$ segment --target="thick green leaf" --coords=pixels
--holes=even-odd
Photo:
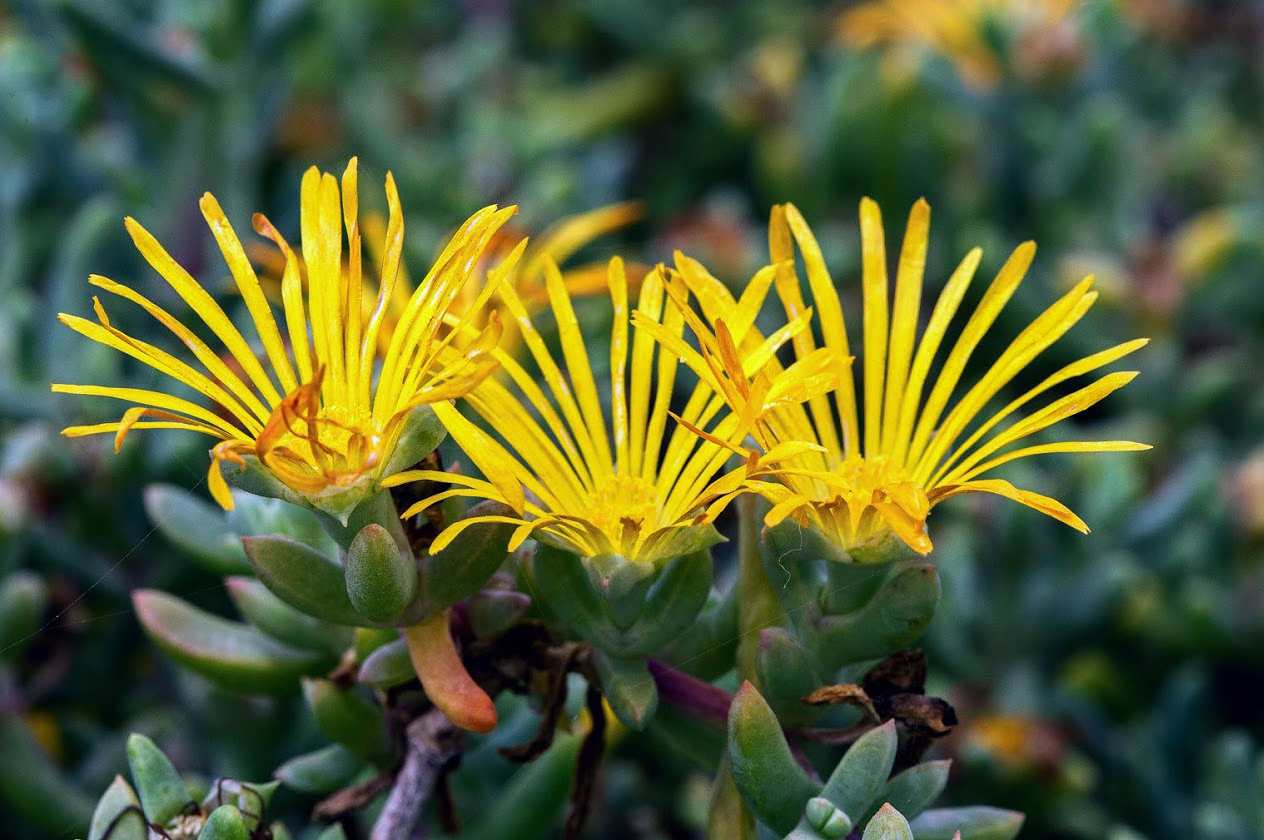
[[[790,832],[797,824],[808,800],[820,794],[820,785],[812,780],[794,759],[777,718],[763,698],[750,682],[744,682],[730,707],[728,723],[728,756],[731,775],[743,799],[759,820],[782,834]]]
[[[324,794],[348,785],[365,766],[365,759],[340,745],[335,744],[295,757],[281,765],[275,772],[276,778],[289,787],[305,793]]]
[[[924,812],[911,821],[913,836],[918,840],[952,840],[956,832],[960,832],[962,840],[1012,840],[1021,829],[1025,816],[1018,812],[984,806],[932,809]]]
[[[229,577],[224,581],[230,596],[240,612],[253,625],[271,637],[298,648],[336,655],[347,649],[353,640],[353,629],[344,625],[330,624],[300,611],[278,598],[260,581],[252,577]]]
[[[508,544],[515,526],[504,523],[481,523],[466,528],[440,553],[421,558],[422,581],[418,601],[408,609],[408,623],[416,623],[479,591],[508,558]],[[497,502],[485,501],[470,508],[460,519],[482,516],[507,516],[513,513],[508,507]]]
[[[650,588],[640,620],[629,634],[624,646],[629,654],[645,655],[655,651],[693,626],[710,594],[713,578],[713,563],[711,553],[708,549],[677,557],[669,561]]]
[[[402,637],[396,639],[374,650],[360,665],[358,671],[358,681],[379,688],[387,688],[406,683],[417,678],[416,672],[412,663],[406,641]]]
[[[465,602],[465,618],[476,637],[483,640],[494,639],[519,622],[531,608],[531,598],[528,594],[506,589],[485,589],[470,596]]]
[[[328,680],[320,679],[304,679],[303,684],[304,693],[319,729],[333,741],[366,758],[376,761],[387,757],[391,751],[384,716],[380,707],[355,688],[344,688]]]
[[[657,542],[653,551],[638,558],[638,561],[658,566],[662,566],[675,559],[688,555],[707,552],[716,545],[727,541],[712,524],[705,524],[671,529],[667,537]]]
[[[862,840],[915,840],[908,822],[903,815],[889,804],[884,804],[869,822],[864,831]]]
[[[894,721],[888,722],[867,732],[852,745],[831,774],[820,794],[851,816],[865,813],[887,781],[893,765],[898,744]]]
[[[647,594],[657,570],[653,564],[633,561],[620,555],[608,554],[586,558],[585,569],[588,573],[590,586],[604,600],[610,619],[619,631],[628,631],[640,615],[645,604]]]
[[[841,840],[849,835],[852,829],[852,820],[845,812],[823,797],[815,797],[807,802],[804,812],[804,816],[792,837],[802,837],[823,838],[823,840]]]
[[[232,622],[203,611],[173,596],[154,590],[139,590],[133,594],[133,603],[138,617],[151,638],[176,661],[222,686],[233,690],[255,693],[287,693],[295,689],[297,677],[319,672],[331,664],[331,657],[310,651],[303,651],[282,644],[243,624]]]
[[[788,725],[803,725],[821,716],[822,710],[802,703],[802,698],[812,693],[820,684],[812,659],[788,630],[778,627],[769,627],[760,631],[756,659],[756,673],[765,698],[780,720]]]
[[[738,626],[737,587],[732,585],[724,596],[712,591],[701,613],[688,632],[681,634],[667,645],[663,655],[674,667],[703,679],[715,679],[732,669],[739,639]]]
[[[211,813],[198,836],[198,840],[250,840],[251,831],[248,819],[236,806],[226,804],[218,807]]]
[[[194,804],[193,800],[180,775],[170,761],[151,739],[139,734],[131,734],[127,742],[127,756],[130,769],[145,815],[150,823],[165,825],[177,815]]]
[[[335,561],[306,545],[288,538],[262,536],[242,538],[250,564],[259,578],[278,597],[307,614],[333,623],[354,626],[372,623],[354,608],[348,595],[343,568]]]
[[[87,840],[147,840],[148,831],[138,798],[132,788],[121,775],[116,775],[114,780],[98,802],[92,817]]]
[[[818,657],[826,670],[836,670],[846,664],[883,657],[908,647],[920,636],[932,617],[939,598],[940,590],[938,574],[933,564],[926,562],[914,562],[890,579],[863,608],[845,615],[827,617],[820,622]]]
[[[435,451],[446,435],[446,430],[431,407],[426,404],[412,410],[406,420],[398,441],[386,466],[381,473],[381,477],[385,478],[411,468]]]
[[[942,792],[947,783],[951,761],[947,759],[927,762],[908,768],[890,779],[877,800],[889,803],[908,819],[914,818],[928,807]]]
[[[613,657],[600,650],[594,650],[593,659],[604,696],[611,709],[620,722],[634,731],[642,731],[654,715],[658,704],[657,684],[649,672],[645,658],[621,658]]]
[[[339,553],[338,543],[327,532],[318,514],[311,510],[281,499],[255,495],[239,489],[232,489],[234,508],[226,513],[228,524],[239,537],[254,536],[277,536],[288,537],[302,543],[331,558],[336,558]]]
[[[721,757],[708,807],[706,840],[758,840],[760,834],[755,817],[744,798],[730,771],[728,753]]]
[[[144,491],[144,505],[149,518],[163,535],[184,552],[203,563],[210,571],[223,575],[249,572],[249,566],[238,535],[230,526],[226,515],[219,507],[198,497],[181,487],[167,484],[150,484]]]
[[[371,523],[363,528],[353,539],[348,552],[345,565],[345,584],[350,601],[357,611],[371,620],[380,623],[389,623],[399,618],[416,596],[418,588],[418,571],[416,562],[410,552],[402,551],[391,534],[379,524]]]

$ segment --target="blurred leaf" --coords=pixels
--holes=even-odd
[[[181,777],[165,754],[148,738],[139,734],[132,734],[127,741],[128,762],[145,815],[149,822],[160,825],[166,825],[176,816],[194,804],[193,800]]]

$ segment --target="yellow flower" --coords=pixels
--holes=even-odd
[[[708,523],[771,462],[753,457],[719,479],[713,479],[745,435],[737,416],[723,412],[724,403],[705,382],[695,388],[670,436],[666,428],[680,357],[662,350],[646,330],[630,328],[627,279],[621,259],[609,263],[608,282],[614,313],[610,337],[609,411],[605,410],[587,349],[561,275],[553,262],[545,261],[545,288],[558,330],[566,373],[550,353],[513,285],[506,282],[500,292],[543,379],[543,387],[503,349],[494,352],[508,381],[488,379],[463,399],[493,433],[489,434],[450,405],[434,407],[451,436],[486,478],[422,470],[395,475],[386,484],[428,479],[456,486],[416,503],[406,517],[449,497],[488,498],[503,502],[518,512],[516,517],[477,517],[461,520],[440,535],[430,550],[439,552],[462,528],[481,520],[519,524],[510,544],[514,550],[532,535],[588,557],[615,554],[637,562],[655,562],[672,557],[683,527]],[[641,287],[636,316],[665,321],[662,330],[679,341],[685,322],[677,310],[665,306],[665,295],[686,293],[675,272],[659,267],[649,272]],[[777,348],[807,326],[805,319],[752,346],[743,361],[752,373],[772,358]],[[725,316],[752,320],[763,301],[752,298]],[[771,384],[775,396],[786,389],[784,374]]]
[[[465,283],[451,307],[450,314],[462,313],[477,301],[486,278],[486,268],[498,264],[510,255],[519,244],[526,242],[516,275],[516,288],[528,311],[533,314],[548,303],[544,280],[544,267],[546,259],[562,265],[577,252],[600,237],[626,227],[640,218],[643,212],[640,203],[628,201],[609,205],[563,219],[529,241],[522,232],[507,225],[499,230],[489,243],[470,281]],[[383,352],[387,349],[395,327],[405,312],[414,289],[405,266],[401,262],[397,281],[384,313],[379,343]],[[571,298],[591,296],[606,289],[606,265],[602,262],[592,262],[564,270],[562,275]],[[369,258],[376,267],[384,264],[387,222],[380,214],[369,211],[363,214],[362,223]],[[260,248],[250,250],[251,258],[263,273],[262,279],[268,292],[275,297],[284,268],[284,258],[273,249]],[[502,317],[503,327],[501,347],[516,347],[518,338],[513,320]],[[494,312],[504,315],[504,306],[494,294],[491,303],[475,323],[481,324]],[[628,266],[630,287],[634,288],[646,272],[643,266]],[[367,318],[376,302],[367,299],[363,301]]]
[[[1001,60],[989,38],[989,28],[999,24],[1015,32],[1030,50],[1040,46],[1044,52],[1051,52],[1045,42],[1051,42],[1065,51],[1067,34],[1063,30],[1077,0],[869,0],[843,11],[838,20],[837,33],[840,43],[863,49],[883,45],[887,71],[901,76],[922,49],[938,53],[951,60],[964,81],[976,89],[989,89],[995,86],[1003,74]]]
[[[497,318],[478,330],[463,328],[486,304],[497,283],[490,281],[457,321],[448,314],[481,254],[515,208],[484,208],[463,224],[409,300],[385,349],[378,340],[401,273],[403,219],[394,179],[388,174],[385,185],[390,215],[383,237],[381,274],[372,309],[363,317],[362,240],[358,224],[356,159],[351,159],[340,184],[333,175],[309,168],[301,185],[302,260],[263,215],[253,217],[256,231],[274,241],[286,259],[282,288],[284,327],[279,326],[241,243],[213,196],[205,194],[199,204],[246,304],[263,351],[260,355],[208,292],[181,267],[143,227],[129,217],[124,224],[140,252],[223,345],[224,358],[182,322],[133,288],[93,275],[90,284],[139,305],[189,349],[198,366],[113,328],[99,299],[93,298],[99,323],[63,313],[59,320],[84,335],[134,358],[212,402],[216,410],[166,391],[99,385],[52,385],[55,392],[111,397],[133,404],[118,421],[66,428],[66,436],[114,433],[116,451],[131,428],[173,428],[197,431],[221,440],[213,449],[208,481],[213,497],[227,509],[233,502],[219,465],[226,460],[245,466],[245,456],[255,456],[276,478],[316,506],[343,517],[376,486],[413,408],[461,396],[491,374],[496,364],[491,352],[500,334]],[[345,226],[349,270],[342,271]]]
[[[1043,453],[1139,450],[1149,446],[1125,441],[1078,441],[1009,447],[1091,406],[1135,377],[1135,372],[1110,373],[1020,418],[1014,413],[1065,381],[1090,373],[1145,345],[1145,338],[1126,342],[1067,365],[989,416],[982,411],[1028,364],[1078,322],[1097,298],[1088,277],[1037,317],[965,391],[954,399],[969,360],[1026,273],[1036,249],[1030,241],[1018,247],[995,278],[938,367],[939,350],[981,258],[980,248],[971,251],[952,274],[917,341],[930,212],[924,200],[914,205],[897,265],[893,307],[889,302],[884,233],[878,206],[866,198],[860,208],[863,261],[863,399],[858,399],[852,367],[841,366],[832,402],[825,396],[774,406],[750,430],[765,451],[795,441],[811,444],[780,464],[776,482],[756,481],[749,485],[774,504],[765,521],[772,526],[788,517],[815,526],[858,559],[887,545],[891,535],[924,555],[932,548],[924,523],[932,506],[962,493],[991,493],[1018,501],[1086,533],[1087,526],[1060,502],[984,474],[1010,461]],[[769,240],[777,290],[789,319],[801,319],[806,311],[795,266],[794,242],[798,245],[819,316],[823,345],[841,359],[851,355],[840,301],[815,238],[796,208],[789,204],[772,209]],[[712,316],[734,305],[722,285],[685,274],[705,314]],[[802,331],[794,339],[795,356],[804,361],[817,352],[811,331]],[[741,349],[762,339],[753,329],[734,341]],[[739,401],[729,399],[736,413],[750,415]]]

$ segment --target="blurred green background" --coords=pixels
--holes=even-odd
[[[1086,435],[1152,441],[1153,452],[1024,461],[1023,481],[1066,502],[1095,529],[1087,538],[1012,504],[961,499],[936,510],[932,523],[946,595],[925,640],[937,692],[952,699],[964,723],[936,752],[956,758],[949,797],[1028,811],[1026,838],[1264,838],[1264,163],[1264,7],[1250,0],[793,2],[675,3],[664,0],[188,2],[184,0],[13,0],[0,9],[0,822],[5,838],[69,837],[117,771],[128,731],[150,733],[183,769],[258,779],[316,741],[295,700],[233,700],[168,664],[139,631],[127,595],[150,585],[228,613],[222,581],[155,535],[142,507],[142,486],[158,480],[193,488],[204,477],[206,441],[187,434],[134,435],[115,457],[107,439],[62,440],[62,425],[112,419],[107,402],[52,398],[49,381],[152,384],[150,375],[55,323],[56,312],[90,313],[89,272],[136,284],[169,305],[123,232],[122,216],[136,216],[207,286],[227,292],[227,276],[196,207],[209,189],[241,231],[254,210],[295,231],[299,174],[312,163],[337,171],[359,154],[363,203],[381,207],[380,176],[392,169],[404,196],[410,264],[421,267],[453,225],[487,202],[518,203],[524,231],[624,198],[644,201],[644,220],[591,250],[655,262],[682,248],[737,285],[766,259],[765,223],[770,204],[794,200],[814,228],[852,312],[859,313],[857,202],[865,194],[881,202],[893,246],[911,202],[924,195],[934,208],[927,293],[935,293],[968,247],[983,245],[985,274],[1026,238],[1041,246],[1033,270],[978,355],[995,352],[1068,284],[1095,273],[1102,298],[1088,318],[1013,384],[1016,394],[1074,358],[1142,334],[1153,342],[1133,358],[1142,377],[1082,419]],[[706,774],[629,738],[611,759],[592,837],[692,837],[705,813]],[[281,794],[278,815],[302,819],[313,800]],[[550,822],[525,819],[505,837],[548,836]],[[488,756],[488,789],[508,774]],[[153,328],[120,310],[121,327]]]

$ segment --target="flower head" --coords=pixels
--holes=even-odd
[[[364,288],[361,231],[358,224],[357,165],[353,158],[341,181],[312,167],[304,175],[301,188],[301,258],[267,219],[256,214],[253,227],[276,244],[286,260],[281,287],[284,325],[279,325],[241,243],[213,196],[205,194],[199,204],[250,314],[262,353],[247,339],[212,296],[134,219],[126,219],[126,228],[143,256],[193,311],[223,347],[214,349],[180,320],[131,287],[94,275],[91,284],[141,307],[185,345],[194,358],[188,361],[112,327],[101,300],[94,298],[97,322],[62,313],[59,320],[84,335],[138,360],[213,403],[215,409],[166,391],[99,385],[53,385],[53,391],[115,398],[132,404],[118,421],[66,428],[67,436],[114,433],[116,450],[131,429],[176,427],[216,437],[208,481],[213,496],[227,509],[233,504],[219,466],[225,459],[242,465],[252,455],[276,478],[315,506],[342,517],[377,486],[413,408],[461,396],[487,377],[497,365],[491,352],[501,332],[496,317],[473,330],[465,327],[482,310],[496,285],[491,281],[457,319],[450,312],[475,264],[514,209],[484,208],[466,221],[408,300],[387,343],[381,341],[387,306],[394,296],[401,269],[403,218],[393,177],[385,179],[390,218],[383,235],[381,274],[375,293]],[[348,270],[342,270],[345,244]],[[372,294],[372,308],[361,305]]]
[[[638,202],[629,201],[612,204],[562,219],[530,240],[522,230],[507,224],[496,231],[475,266],[472,278],[464,283],[448,314],[460,314],[479,301],[488,272],[509,257],[519,245],[525,243],[515,275],[517,293],[530,314],[549,304],[544,281],[546,260],[562,266],[579,251],[600,237],[626,227],[640,218],[643,209]],[[406,267],[400,262],[396,283],[382,315],[383,323],[377,339],[383,353],[387,350],[395,328],[405,313],[415,289]],[[562,274],[566,289],[572,298],[589,297],[606,289],[606,267],[604,262],[591,262],[563,269]],[[280,299],[279,289],[285,266],[284,255],[261,245],[248,251],[252,260],[262,271],[261,280],[270,297]],[[375,267],[383,266],[386,258],[383,243],[387,242],[387,220],[376,212],[368,211],[361,218],[368,260]],[[505,308],[498,294],[493,294],[490,303],[482,308],[475,323],[481,325],[495,313],[502,317],[501,347],[514,348],[518,341],[514,319],[505,317]],[[629,288],[634,288],[646,272],[644,266],[628,265]],[[377,301],[365,297],[361,303],[368,318]],[[344,259],[344,272],[350,267]]]
[[[681,278],[662,266],[649,272],[641,286],[634,329],[630,327],[628,284],[621,259],[609,263],[608,282],[614,312],[609,351],[609,410],[604,410],[590,355],[560,273],[551,261],[545,263],[546,290],[561,344],[562,364],[556,361],[526,310],[526,303],[508,282],[502,288],[502,297],[542,378],[542,385],[505,351],[495,351],[507,380],[488,379],[462,400],[492,432],[485,431],[450,405],[436,405],[435,410],[453,438],[486,478],[423,470],[404,472],[388,480],[391,485],[413,480],[441,481],[455,486],[415,504],[406,517],[450,496],[498,499],[517,511],[517,517],[474,517],[461,520],[439,536],[430,550],[438,551],[464,526],[488,519],[518,523],[511,549],[533,535],[584,556],[617,555],[642,563],[670,559],[684,527],[708,523],[768,464],[754,456],[717,480],[716,475],[745,436],[737,416],[724,412],[725,401],[704,382],[696,387],[669,435],[668,419],[679,362],[677,353],[663,350],[647,330],[640,329],[641,318],[661,322],[660,330],[679,342],[685,322],[678,310],[666,305],[666,294],[685,294]],[[805,321],[755,345],[741,362],[756,371],[795,331],[807,328]],[[762,301],[747,303],[734,317],[752,317]]]
[[[815,526],[856,557],[884,545],[892,536],[921,554],[932,550],[924,524],[932,506],[962,493],[990,493],[1016,500],[1085,532],[1087,526],[1060,502],[984,474],[1012,460],[1044,453],[1149,449],[1129,441],[1076,441],[1012,446],[1091,406],[1135,377],[1135,372],[1110,373],[1021,417],[1017,412],[1065,381],[1090,373],[1145,345],[1145,338],[1126,342],[1069,364],[990,415],[983,410],[1028,365],[1083,317],[1096,299],[1088,277],[1033,320],[975,382],[962,384],[967,363],[1022,279],[1034,256],[1034,243],[1020,245],[1004,265],[944,357],[939,352],[978,265],[981,249],[973,249],[954,271],[917,340],[930,212],[924,200],[914,205],[897,265],[893,305],[889,298],[884,234],[878,205],[865,198],[860,211],[863,260],[863,394],[858,393],[851,365],[841,365],[833,394],[783,402],[766,411],[750,430],[765,452],[795,442],[807,444],[780,463],[775,482],[760,480],[749,485],[774,504],[765,521],[773,525],[788,517]],[[776,289],[790,320],[807,313],[795,267],[794,243],[798,243],[819,317],[823,344],[842,360],[852,358],[842,308],[818,244],[799,212],[789,204],[774,208],[769,228]],[[734,305],[724,286],[695,273],[686,275],[704,313],[722,312]],[[801,331],[793,341],[799,365],[818,354],[811,331]],[[725,391],[736,414],[749,416],[735,387]],[[753,330],[734,340],[737,348],[752,346],[763,338]]]

